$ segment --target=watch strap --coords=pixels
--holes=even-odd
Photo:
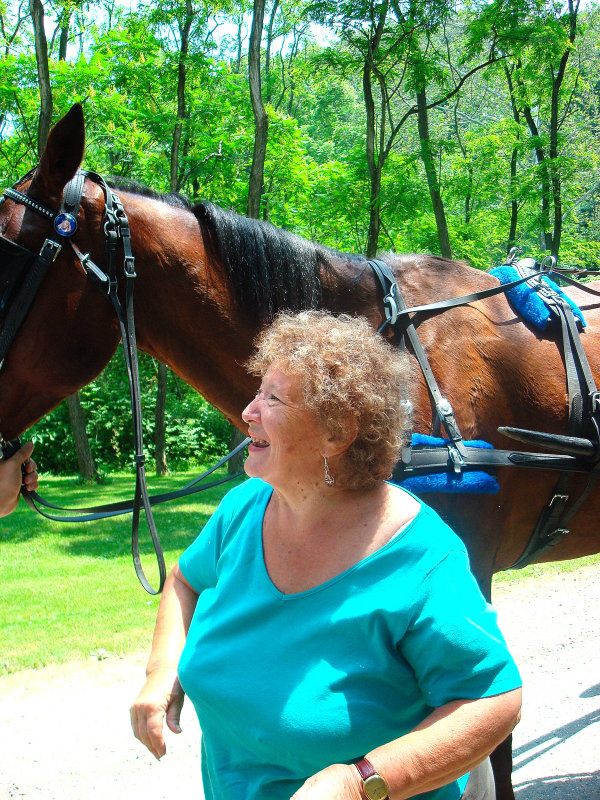
[[[368,800],[368,795],[366,794],[364,785],[366,780],[374,776],[375,776],[382,781],[386,787],[387,783],[377,771],[368,759],[364,757],[353,763],[358,771],[363,783],[362,795]],[[381,800],[389,800],[389,794],[387,794]]]

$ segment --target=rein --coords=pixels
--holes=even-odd
[[[146,591],[153,595],[161,593],[166,577],[165,561],[152,511],[153,505],[185,496],[238,477],[239,473],[201,486],[196,485],[245,447],[250,440],[246,439],[232,452],[198,478],[177,491],[149,497],[147,486],[143,445],[142,413],[134,313],[135,260],[131,247],[129,223],[120,198],[97,173],[81,169],[65,187],[60,210],[56,213],[16,188],[33,174],[33,169],[13,187],[5,190],[0,202],[8,198],[29,208],[52,222],[55,236],[46,239],[38,255],[0,236],[0,250],[8,251],[8,262],[32,263],[6,314],[0,338],[0,370],[6,354],[30,307],[46,273],[61,251],[66,239],[87,276],[111,302],[119,322],[130,393],[135,446],[134,461],[136,469],[134,500],[81,509],[64,509],[47,502],[36,493],[22,492],[26,502],[37,512],[50,519],[65,522],[77,522],[100,519],[132,512],[132,556],[137,577]],[[74,244],[72,237],[77,229],[77,218],[86,177],[102,187],[105,199],[104,232],[105,236],[106,272],[99,267]],[[148,581],[142,568],[139,549],[139,522],[143,507],[159,570],[159,587],[155,590]],[[120,244],[122,249],[125,286],[125,305],[121,303],[118,292],[117,255]],[[0,433],[0,445],[6,459],[21,445],[17,439],[7,443]],[[75,516],[58,517],[47,514],[37,507],[36,502],[54,510],[69,512]]]

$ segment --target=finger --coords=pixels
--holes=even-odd
[[[33,442],[28,442],[23,444],[20,449],[16,452],[14,457],[17,459],[18,463],[24,464],[30,457],[33,451],[34,447]]]
[[[168,728],[174,733],[181,733],[180,720],[181,712],[184,701],[184,694],[182,693],[176,695],[171,702],[167,710],[166,721]]]
[[[28,491],[34,491],[38,488],[39,482],[39,477],[36,471],[31,472],[27,472],[23,477],[23,483]]]
[[[158,761],[166,752],[166,748],[162,732],[164,714],[161,713],[151,712],[139,706],[135,705],[130,708],[131,723],[134,735],[137,739],[143,743],[152,754]]]

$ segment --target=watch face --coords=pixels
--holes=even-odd
[[[385,800],[388,796],[389,789],[387,784],[383,777],[377,773],[375,773],[364,780],[363,787],[364,792],[368,800]]]

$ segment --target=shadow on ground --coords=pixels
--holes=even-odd
[[[592,773],[572,774],[536,779],[518,784],[514,787],[516,800],[598,800],[600,796],[600,772]]]

